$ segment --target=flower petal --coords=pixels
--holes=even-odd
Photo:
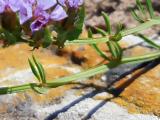
[[[68,2],[69,6],[75,8],[79,8],[77,7],[83,4],[83,0],[68,0]]]
[[[13,12],[17,12],[20,8],[21,1],[20,3],[19,0],[8,0],[8,5],[11,9]]]
[[[28,3],[24,4],[25,3],[21,4],[19,13],[20,23],[21,24],[23,24],[28,20],[32,18],[32,5]]]
[[[57,4],[57,0],[37,0],[37,7],[40,7],[44,9],[42,10],[46,10],[56,5]]]
[[[0,13],[3,13],[5,9],[5,4],[4,0],[0,0]]]
[[[67,13],[66,12],[63,8],[62,6],[58,5],[57,5],[53,11],[50,16],[51,19],[55,21],[59,21],[66,18],[67,17],[68,17]]]
[[[36,20],[31,23],[30,27],[32,32],[38,31],[44,26],[48,23],[49,20],[44,18],[37,18]]]

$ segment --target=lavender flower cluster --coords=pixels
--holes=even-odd
[[[2,14],[6,12],[12,12],[18,14],[19,19],[19,23],[22,25],[26,23],[27,21],[31,21],[30,28],[32,32],[38,31],[39,30],[43,27],[47,25],[49,22],[54,21],[60,21],[68,17],[67,13],[67,9],[71,8],[76,9],[78,9],[79,6],[83,4],[83,0],[0,0],[0,14]]]

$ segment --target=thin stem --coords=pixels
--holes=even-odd
[[[157,58],[160,57],[160,51],[158,51],[153,53],[152,53],[141,56],[133,57],[123,58],[121,62],[121,64],[132,63],[138,62],[138,63],[142,61],[142,62],[146,61],[146,62]]]
[[[146,30],[146,29],[151,27],[152,26],[160,24],[160,19],[150,19],[150,20],[146,22],[141,24],[138,26],[134,28],[130,28],[132,29],[122,31],[121,34],[123,36],[125,36],[136,33],[140,31]]]
[[[160,57],[160,51],[159,51],[145,55],[136,57],[124,58],[122,60],[118,65],[114,66],[111,65],[112,63],[106,65],[102,65],[98,67],[89,69],[89,70],[84,71],[73,75],[61,78],[59,78],[52,81],[54,82],[48,82],[46,83],[46,87],[53,88],[66,84],[70,83],[76,80],[89,77],[94,76],[94,75],[106,72],[111,68],[112,68],[125,63],[134,63],[146,61],[149,61]],[[0,88],[0,92],[1,96],[3,94],[8,94],[20,92],[30,89],[32,89],[32,87],[39,86],[38,84],[34,83],[28,83],[30,84],[18,85],[20,86],[6,87]]]
[[[26,84],[17,86],[9,87],[4,87],[0,88],[0,92],[1,96],[3,94],[10,94],[15,93],[22,92],[26,90],[31,89],[31,86],[34,85],[36,86],[36,83],[29,83],[31,84]]]
[[[96,38],[90,38],[82,39],[78,40],[68,41],[65,42],[65,46],[74,44],[79,45],[88,44],[92,44],[105,43],[109,41],[109,40],[108,36],[104,36],[106,37]]]
[[[120,32],[122,36],[122,37],[132,34],[145,30],[148,28],[149,28],[155,25],[159,25],[160,23],[160,19],[158,16],[157,18],[148,20],[148,21],[137,26],[133,28],[126,30],[124,30]],[[65,45],[69,45],[76,44],[80,45],[87,44],[94,44],[103,43],[107,43],[109,40],[109,35],[104,36],[106,37],[96,38],[89,38],[76,40],[70,41],[66,41]]]
[[[93,76],[97,74],[103,73],[109,70],[110,69],[108,65],[101,65],[101,66],[93,68],[91,68],[85,71],[83,71],[79,73],[69,76],[61,78],[54,80],[52,81],[54,82],[48,83],[46,84],[50,87],[53,87],[66,84],[74,81],[75,80],[81,79]]]

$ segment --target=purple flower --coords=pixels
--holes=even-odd
[[[63,6],[66,6],[66,4],[70,7],[74,8],[78,8],[79,6],[83,4],[83,0],[58,0],[58,3]]]
[[[53,1],[49,0],[48,0],[44,2],[43,0],[38,0],[40,1],[36,1],[38,2],[35,10],[34,11],[34,17],[36,17],[35,21],[31,24],[31,28],[32,32],[38,31],[39,30],[44,26],[51,20],[55,21],[59,21],[67,17],[67,13],[66,12],[63,8],[63,7],[57,4],[57,1],[52,2],[54,1],[52,0]],[[55,7],[51,13],[52,14],[49,14],[45,11],[48,9],[52,7],[54,6],[55,6]]]
[[[19,20],[21,25],[28,21],[28,20],[32,20],[31,21],[30,27],[32,32],[38,31],[39,30],[51,21],[60,21],[68,17],[67,12],[68,7],[75,8],[77,9],[79,6],[83,4],[83,0],[0,0],[0,13],[2,13],[8,10],[16,13],[17,12],[19,16]]]
[[[62,6],[58,5],[57,5],[53,11],[50,16],[51,19],[55,21],[59,21],[66,18],[67,17],[68,17],[67,13],[66,12],[63,8]]]
[[[58,3],[63,6],[66,6],[66,0],[58,0]]]
[[[3,13],[5,9],[6,3],[2,0],[0,0],[0,13]]]
[[[34,21],[32,22],[30,27],[32,32],[38,31],[48,23],[48,19],[44,18],[39,18],[41,17],[38,18]]]
[[[25,1],[33,5],[34,4],[36,3],[36,0],[27,0]]]
[[[26,3],[22,2],[20,6],[19,14],[20,24],[24,24],[27,20],[31,19],[33,15],[32,14],[32,4],[28,2]]]
[[[56,5],[57,4],[57,0],[37,0],[37,6],[41,8],[43,8],[43,10],[46,10]]]
[[[34,16],[36,19],[32,22],[30,27],[32,32],[38,31],[39,30],[49,22],[50,15],[44,10],[42,9],[44,8],[37,7],[34,12]]]
[[[75,8],[79,8],[77,7],[83,4],[83,0],[68,0],[69,7]]]
[[[19,4],[20,4],[19,0],[0,0],[0,13],[3,13],[5,10],[10,9],[14,12],[17,12],[19,9]]]

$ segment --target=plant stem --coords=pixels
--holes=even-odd
[[[65,46],[74,44],[79,45],[88,44],[92,44],[105,43],[109,41],[109,40],[108,36],[104,36],[106,37],[96,38],[90,38],[82,39],[78,40],[68,41],[65,42]]]
[[[121,62],[121,64],[132,63],[146,62],[160,57],[160,51],[158,51],[153,53],[147,54],[142,56],[134,57],[123,58]]]
[[[134,63],[146,61],[150,61],[160,57],[160,51],[159,51],[145,55],[136,57],[124,58],[122,60],[119,64],[115,66],[110,64],[104,65],[98,66],[100,67],[92,68],[90,69],[73,75],[61,78],[59,78],[52,81],[54,82],[48,82],[46,83],[46,87],[50,88],[54,88],[62,85],[67,84],[79,79],[90,77],[95,75],[98,74],[106,72],[111,68],[112,68],[125,63]],[[37,83],[31,83],[22,85],[10,87],[4,87],[0,88],[0,92],[1,96],[3,94],[10,94],[15,93],[22,92],[26,90],[32,89],[32,87],[39,86],[39,84]]]
[[[158,19],[151,19],[146,22],[141,24],[138,26],[137,27],[126,30],[124,30],[120,32],[122,36],[122,37],[132,34],[134,34],[141,31],[146,30],[146,29],[151,27],[155,25],[159,25],[160,23],[160,18],[156,18]],[[109,36],[106,35],[105,37],[97,38],[91,38],[76,40],[70,41],[66,41],[65,45],[77,44],[81,45],[82,44],[92,44],[105,43],[109,41]]]
[[[25,84],[17,86],[9,87],[4,87],[0,88],[0,92],[1,96],[3,94],[10,94],[15,93],[22,92],[26,90],[31,89],[32,84],[33,85],[36,85],[36,83],[32,83],[28,84]]]
[[[123,36],[125,36],[136,33],[140,31],[146,30],[148,28],[152,27],[152,26],[160,24],[160,19],[151,19],[147,21],[148,22],[143,23],[138,26],[137,27],[122,31],[121,34]]]

